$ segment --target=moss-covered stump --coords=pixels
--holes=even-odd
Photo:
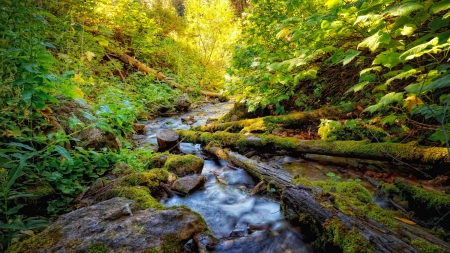
[[[124,198],[114,198],[91,206],[79,209],[59,217],[57,221],[41,233],[23,241],[15,244],[6,251],[10,253],[29,253],[34,252],[38,253],[51,252],[90,252],[94,253],[107,252],[113,253],[130,252],[181,252],[183,246],[188,240],[193,238],[195,234],[205,232],[207,227],[203,219],[196,213],[191,211],[187,208],[172,208],[165,210],[156,210],[150,209],[140,210],[134,201]]]
[[[450,195],[441,193],[411,184],[402,178],[396,178],[394,181],[395,188],[386,184],[382,185],[388,193],[397,193],[407,200],[409,208],[419,217],[423,219],[432,221],[436,225],[442,226],[450,230]]]
[[[439,147],[423,147],[414,142],[404,144],[387,142],[383,143],[372,143],[368,140],[358,141],[334,141],[312,140],[306,140],[290,137],[280,137],[269,134],[261,136],[219,132],[218,133],[200,132],[184,130],[177,131],[187,142],[208,144],[213,141],[223,146],[240,146],[263,147],[281,150],[279,149],[289,150],[295,152],[336,156],[345,157],[392,161],[392,157],[407,162],[421,164],[450,165],[447,149]]]
[[[203,159],[194,155],[187,155],[182,156],[176,155],[170,155],[164,165],[164,168],[168,170],[170,172],[172,172],[178,176],[183,176],[191,174],[200,174],[203,168],[204,163]]]
[[[288,125],[293,126],[301,125],[307,123],[312,120],[317,121],[321,118],[345,118],[347,114],[357,110],[357,104],[348,104],[339,106],[323,108],[316,110],[304,112],[300,112],[277,116],[268,116],[260,118],[240,120],[238,121],[232,121],[224,123],[216,123],[197,127],[196,130],[211,132],[220,131],[224,130],[228,128],[234,128],[238,130],[238,131],[245,127],[248,127],[252,125],[256,125],[263,126],[270,131],[278,124]]]

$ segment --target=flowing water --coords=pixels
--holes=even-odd
[[[255,184],[254,179],[243,170],[229,167],[225,161],[216,161],[206,159],[202,173],[206,179],[205,186],[185,197],[175,196],[169,199],[160,201],[168,207],[179,205],[184,205],[201,214],[209,227],[213,236],[220,239],[220,243],[215,247],[214,252],[237,252],[253,253],[268,252],[293,253],[314,252],[313,247],[303,241],[303,236],[298,228],[294,228],[284,218],[280,210],[280,206],[278,202],[257,196],[246,197]],[[156,132],[161,129],[189,129],[191,126],[182,122],[182,118],[193,117],[196,121],[192,126],[203,125],[210,118],[220,117],[233,107],[233,102],[210,104],[200,108],[192,110],[186,114],[170,117],[162,117],[143,122],[146,126],[146,135],[134,137],[140,145],[146,145],[155,150],[157,149]],[[271,163],[312,180],[326,180],[330,178],[325,175],[330,171],[345,178],[361,176],[342,172],[339,168],[331,166],[325,167],[317,163],[306,161],[302,159],[285,156],[272,158]],[[188,143],[181,143],[181,152],[197,155],[203,158],[200,145]],[[265,228],[249,232],[248,227],[254,227]]]

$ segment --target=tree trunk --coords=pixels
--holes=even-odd
[[[110,54],[107,54],[107,56],[112,56],[116,58],[125,63],[129,64],[133,66],[139,70],[145,73],[154,75],[159,81],[163,81],[167,83],[167,84],[171,86],[179,89],[183,91],[192,93],[196,91],[195,90],[189,87],[185,87],[182,85],[172,80],[171,80],[162,73],[154,69],[149,67],[143,63],[132,57],[125,54],[118,56]],[[223,96],[221,94],[202,90],[200,93],[206,96],[219,98]]]
[[[265,128],[269,127],[274,124],[289,125],[301,125],[309,122],[310,121],[317,121],[321,118],[347,118],[353,115],[352,112],[359,110],[362,107],[359,105],[354,103],[339,106],[323,108],[316,110],[304,112],[298,112],[285,115],[273,116],[269,116],[258,118],[241,120],[239,121],[234,121],[223,123],[215,123],[197,127],[196,130],[204,131],[209,132],[222,131],[230,127],[234,127],[240,129],[247,127],[253,126],[255,127],[260,126],[258,127],[264,126]]]
[[[329,210],[316,201],[309,188],[301,185],[295,186],[291,184],[291,176],[286,172],[265,164],[259,163],[246,157],[234,152],[216,147],[209,146],[205,149],[219,158],[235,164],[241,167],[255,177],[264,179],[264,181],[281,189],[285,189],[283,195],[282,200],[284,204],[291,208],[297,213],[305,213],[309,215],[316,221],[322,224],[333,220],[337,220],[346,226],[347,231],[354,229],[369,243],[374,247],[374,252],[421,252],[404,240],[397,234],[366,216],[364,220],[348,216],[338,210]]]
[[[175,131],[167,129],[162,129],[164,130],[159,130],[156,135],[157,139],[158,147],[158,152],[161,152],[169,150],[175,148],[179,151],[179,136]]]
[[[272,135],[264,135],[260,136],[220,132],[216,133],[188,131],[179,129],[178,133],[185,138],[185,142],[202,143],[206,144],[214,140],[224,146],[234,147],[237,146],[262,147],[279,150],[284,150],[301,153],[318,154],[343,157],[367,159],[388,161],[399,160],[410,163],[417,164],[450,165],[450,160],[446,148],[436,147],[422,147],[413,142],[405,144],[399,143],[372,143],[366,140],[360,141],[333,141],[311,140],[304,140],[291,137],[280,137]]]

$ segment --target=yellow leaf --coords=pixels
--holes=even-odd
[[[77,86],[75,86],[73,90],[75,98],[83,98],[84,96],[84,92]]]
[[[76,74],[75,75],[74,77],[70,79],[71,81],[76,83],[78,84],[83,83],[85,82],[83,78],[82,79],[82,74],[81,72]]]
[[[93,52],[89,51],[88,50],[85,54],[86,59],[90,62],[95,56],[95,54]]]
[[[414,106],[418,105],[423,104],[423,101],[419,98],[414,95],[410,96],[409,96],[404,100],[404,104],[403,107],[407,107],[410,112],[412,110]]]
[[[401,29],[401,34],[406,36],[410,36],[417,28],[414,24],[407,24],[402,28]]]
[[[283,38],[287,36],[290,32],[291,31],[287,28],[282,29],[279,33],[278,31],[278,34],[276,36],[277,39]]]
[[[397,217],[392,217],[400,221],[410,225],[416,225],[416,223],[408,219]]]

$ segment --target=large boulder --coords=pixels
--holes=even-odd
[[[176,191],[183,194],[187,194],[192,191],[200,187],[205,183],[205,179],[203,176],[197,175],[190,175],[192,176],[187,176],[179,179],[174,182],[172,186],[172,190]]]
[[[186,208],[179,207],[166,210],[155,210],[151,209],[139,210],[135,202],[125,198],[114,198],[89,207],[85,207],[64,215],[41,233],[11,247],[7,252],[11,253],[28,252],[42,253],[47,252],[87,252],[111,252],[180,252],[184,244],[196,234],[206,231],[207,227],[202,218]]]
[[[69,128],[69,121],[70,117],[74,116],[84,123],[87,126],[94,122],[86,116],[88,115],[92,115],[92,113],[87,106],[77,101],[63,98],[59,98],[59,104],[52,104],[50,106],[57,121],[55,124],[59,124],[61,127],[54,127],[58,130],[63,129],[69,134],[76,133],[72,136],[80,140],[76,145],[87,149],[92,148],[96,150],[100,150],[105,147],[116,150],[121,149],[121,142],[113,133],[102,130],[96,127],[92,127],[82,130],[78,128],[72,129]]]

